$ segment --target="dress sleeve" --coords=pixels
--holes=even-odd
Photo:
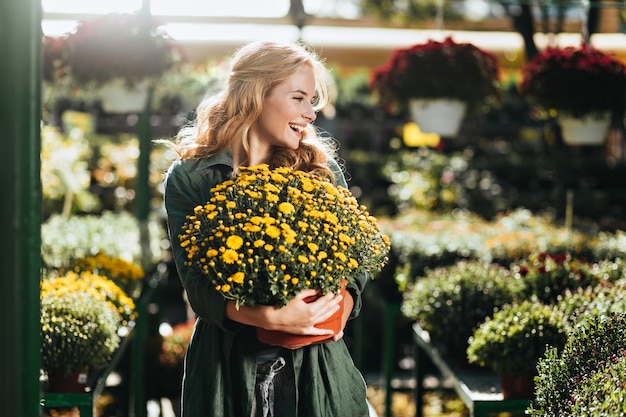
[[[347,285],[347,290],[350,291],[354,301],[354,306],[350,318],[355,318],[359,315],[362,305],[362,293],[369,279],[369,274],[363,273],[357,276],[355,280]],[[348,188],[347,182],[340,166],[337,161],[331,158],[328,163],[335,177],[336,184],[341,187]]]
[[[195,207],[206,202],[209,196],[209,190],[218,182],[216,173],[205,173],[201,175],[196,172],[192,174],[184,170],[180,162],[175,162],[166,173],[164,184],[164,200],[168,223],[168,231],[172,252],[178,273],[193,311],[203,320],[227,331],[236,331],[244,326],[231,320],[226,317],[225,300],[213,287],[209,277],[197,270],[185,266],[186,254],[180,245],[179,235],[186,220],[186,216],[192,213]]]

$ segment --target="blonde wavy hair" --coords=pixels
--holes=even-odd
[[[259,41],[242,46],[234,54],[226,88],[220,93],[205,100],[198,106],[195,121],[191,124],[182,128],[176,138],[176,149],[181,159],[198,159],[221,153],[231,148],[232,144],[240,139],[245,150],[249,153],[248,133],[251,127],[261,114],[264,99],[275,86],[287,79],[305,65],[311,65],[314,70],[315,82],[314,111],[320,111],[329,101],[329,94],[327,84],[327,70],[323,62],[312,49],[303,44],[266,41]],[[303,138],[298,149],[276,148],[269,163],[271,167],[285,166],[322,175],[333,180],[333,175],[327,164],[329,156],[333,156],[336,150],[333,140],[309,123],[304,132]]]

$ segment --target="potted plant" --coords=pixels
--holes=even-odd
[[[626,66],[616,59],[588,45],[584,45],[580,47],[548,48],[531,59],[522,70],[521,93],[529,97],[546,110],[557,110],[565,143],[575,145],[589,145],[602,143],[613,114],[619,116],[623,114],[626,98]],[[595,136],[586,130],[587,122],[592,122],[599,127],[599,133]],[[583,135],[575,135],[576,130]]]
[[[144,92],[153,81],[182,60],[182,51],[167,34],[160,30],[159,25],[150,16],[139,13],[111,13],[80,23],[76,30],[64,39],[68,51],[66,64],[69,74],[77,86],[105,87],[111,85],[135,92]],[[137,102],[145,101],[144,93]]]
[[[105,300],[86,292],[66,292],[62,294],[48,293],[42,290],[41,305],[41,348],[42,368],[48,378],[48,392],[84,392],[89,372],[104,367],[118,347],[120,341],[117,331],[120,321],[120,316]]]
[[[387,262],[390,245],[388,237],[380,232],[377,222],[356,199],[347,188],[335,186],[326,179],[317,175],[284,167],[271,169],[266,163],[258,166],[240,168],[237,176],[214,187],[210,200],[194,209],[178,234],[181,247],[187,255],[186,265],[201,272],[211,287],[226,299],[234,301],[236,306],[270,305],[280,308],[304,289],[313,288],[321,294],[342,292],[362,274],[376,275]],[[282,345],[299,345],[301,337],[313,341],[325,340],[328,336],[302,336],[257,328],[257,337],[264,343]],[[342,310],[340,308],[326,328],[339,331]]]
[[[442,342],[450,355],[459,360],[462,364],[467,362],[466,351],[469,338],[480,324],[498,308],[513,301],[523,288],[520,281],[515,278],[509,269],[499,265],[481,261],[459,261],[453,265],[428,270],[424,277],[418,278],[404,293],[404,298],[401,308],[402,313],[409,318],[414,319],[423,329],[428,331],[433,340]]]
[[[505,398],[521,398],[526,399],[533,398],[534,388],[533,381],[538,360],[542,358],[548,346],[552,346],[562,349],[567,339],[567,321],[562,311],[555,306],[543,304],[537,298],[506,306],[489,317],[480,325],[471,337],[467,348],[468,362],[491,368],[500,376],[501,390]]]
[[[432,40],[405,48],[396,49],[386,64],[373,72],[369,87],[377,94],[382,105],[395,105],[411,111],[422,131],[439,133],[446,136],[455,136],[467,108],[475,109],[490,99],[499,96],[499,78],[497,58],[492,54],[477,47],[470,43],[458,43],[450,37],[441,42]],[[448,115],[442,117],[443,127],[430,126],[425,122],[434,120],[436,116],[425,114],[426,109],[440,107],[449,103],[459,118],[457,122],[453,122]]]

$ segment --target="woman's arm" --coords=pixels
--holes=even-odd
[[[225,300],[213,287],[209,279],[201,271],[185,266],[187,258],[185,251],[181,248],[178,236],[181,232],[187,215],[192,213],[196,206],[205,202],[209,197],[209,191],[214,182],[221,182],[221,174],[219,170],[214,168],[209,171],[200,171],[184,165],[182,161],[177,161],[171,166],[166,175],[164,186],[164,201],[167,214],[169,238],[172,252],[179,276],[187,295],[190,304],[196,315],[206,322],[217,326],[226,331],[237,331],[239,325],[227,319],[225,312]]]
[[[317,328],[315,325],[328,319],[338,310],[342,295],[336,295],[331,292],[312,302],[305,301],[306,298],[317,294],[316,290],[309,289],[301,292],[284,306],[280,308],[272,306],[241,306],[237,310],[234,302],[227,302],[226,309],[226,314],[229,319],[244,324],[271,330],[277,330],[293,334],[308,335],[332,335],[332,330]]]

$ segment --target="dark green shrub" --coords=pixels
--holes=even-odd
[[[469,361],[490,368],[500,375],[522,376],[535,373],[537,361],[541,358],[548,347],[562,348],[565,343],[567,334],[565,317],[561,311],[554,306],[543,304],[535,299],[504,307],[489,318],[483,322],[470,338],[467,353]]]
[[[464,356],[468,340],[478,325],[484,321],[486,317],[491,316],[496,308],[512,302],[521,289],[521,283],[515,279],[509,270],[499,265],[476,261],[462,261],[450,266],[428,270],[425,276],[414,282],[404,294],[404,300],[401,308],[404,315],[417,321],[422,328],[428,331],[433,339],[443,342],[451,350]]]
[[[569,335],[561,354],[555,349],[549,349],[543,358],[539,360],[537,367],[538,375],[535,380],[536,384],[536,400],[528,410],[529,414],[536,417],[569,416],[577,416],[584,404],[578,403],[576,396],[582,393],[589,395],[593,391],[604,392],[603,386],[595,386],[603,383],[603,377],[594,375],[605,373],[605,368],[626,354],[626,342],[623,337],[626,332],[626,313],[603,315],[586,315],[574,328]],[[620,415],[624,414],[605,414],[606,410],[596,413],[585,414],[597,416]],[[614,400],[609,397],[596,399],[601,402]],[[589,412],[597,404],[587,404]],[[621,386],[624,380],[622,373]]]
[[[621,417],[626,415],[626,356],[618,356],[608,362],[605,368],[595,373],[589,380],[587,384],[578,385],[574,391],[573,397],[574,399],[569,415],[579,417]]]

